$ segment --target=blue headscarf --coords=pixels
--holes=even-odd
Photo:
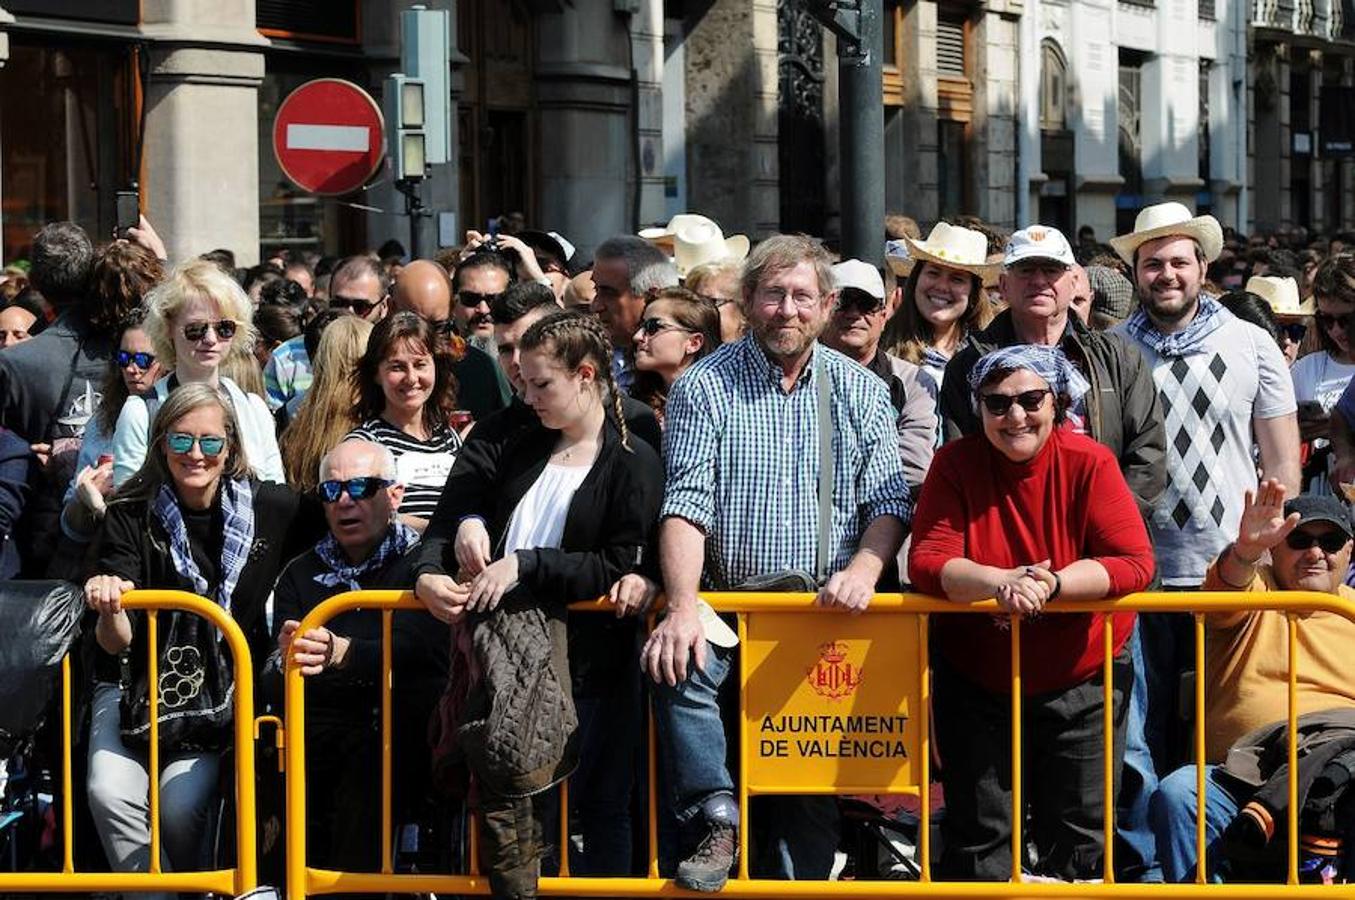
[[[968,381],[976,411],[978,400],[978,390],[991,373],[998,370],[1012,370],[1023,369],[1031,371],[1044,379],[1056,396],[1065,395],[1072,401],[1076,401],[1090,390],[1090,384],[1059,347],[1027,344],[1020,344],[997,349],[980,358],[969,372]]]

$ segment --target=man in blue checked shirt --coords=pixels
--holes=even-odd
[[[746,260],[741,290],[750,333],[694,365],[674,386],[666,410],[665,454],[668,476],[658,545],[669,612],[643,647],[642,664],[656,681],[657,721],[678,820],[704,823],[704,835],[694,853],[677,866],[676,881],[688,889],[711,891],[722,889],[737,854],[738,807],[734,800],[716,696],[733,656],[731,633],[713,614],[701,615],[698,589],[734,589],[756,578],[790,570],[815,571],[818,544],[819,408],[816,378],[826,374],[831,386],[833,491],[827,577],[818,594],[818,603],[857,613],[867,608],[882,574],[899,549],[912,508],[897,447],[894,412],[884,383],[870,371],[816,342],[835,306],[831,259],[818,241],[782,234],[762,242]],[[770,878],[827,879],[838,840],[836,801],[822,797],[759,797],[756,873]]]

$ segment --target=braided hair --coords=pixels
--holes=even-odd
[[[613,346],[607,330],[595,316],[577,311],[561,311],[548,314],[530,326],[519,341],[518,347],[521,352],[547,348],[554,359],[569,371],[575,371],[584,361],[592,362],[597,370],[599,383],[603,385],[620,435],[623,448],[628,452],[633,452],[623,411],[621,393],[615,381],[611,366]]]

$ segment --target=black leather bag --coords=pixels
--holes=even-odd
[[[157,680],[159,745],[161,749],[206,752],[221,750],[231,743],[235,683],[232,663],[215,626],[190,612],[160,612],[158,617]],[[121,701],[121,735],[127,747],[148,747],[150,718],[148,673],[144,662],[134,667],[140,674],[124,683]],[[131,653],[146,653],[145,641],[135,642]]]

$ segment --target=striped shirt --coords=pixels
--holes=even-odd
[[[449,428],[440,428],[426,441],[422,441],[402,431],[381,418],[374,418],[349,432],[344,439],[357,438],[372,441],[388,448],[396,459],[397,481],[405,486],[404,495],[398,511],[402,514],[425,520],[431,519],[462,442],[457,432]]]
[[[664,445],[668,480],[661,516],[685,518],[706,533],[708,566],[703,583],[714,588],[736,586],[752,577],[793,569],[814,572],[817,546],[819,451],[815,361],[821,358],[831,383],[834,475],[830,573],[844,568],[857,549],[863,531],[875,518],[890,514],[908,523],[912,509],[898,450],[894,411],[885,384],[873,373],[831,349],[818,345],[791,392],[782,389],[782,372],[750,334],[702,359],[676,381],[667,403]]]

